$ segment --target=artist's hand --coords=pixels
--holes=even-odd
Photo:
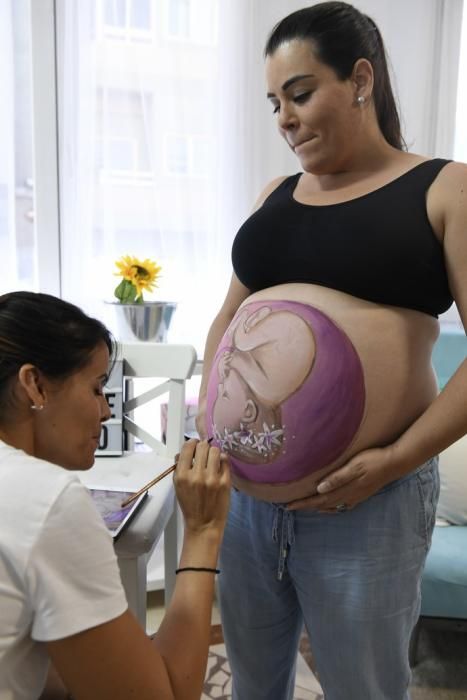
[[[331,513],[338,513],[337,506],[346,506],[341,510],[350,510],[376,493],[387,484],[401,476],[397,471],[400,467],[397,461],[395,451],[392,446],[382,448],[368,449],[356,455],[344,465],[325,477],[317,486],[318,494],[289,503],[287,508],[291,510],[308,509]]]
[[[198,441],[193,439],[188,441],[183,445],[177,464],[174,477],[174,483],[177,496],[184,518],[186,531],[197,532],[212,530],[218,533],[222,533],[228,513],[231,486],[229,461],[227,455],[220,452],[219,448],[209,445],[207,441]]]

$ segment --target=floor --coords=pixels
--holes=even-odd
[[[429,630],[422,630],[419,645],[418,663],[413,672],[411,691],[411,700],[467,700],[467,634],[456,632],[437,632]],[[231,686],[230,671],[223,643],[219,610],[215,602],[212,614],[212,637],[205,688],[201,700],[231,700],[230,690]],[[312,664],[308,641],[305,637],[301,640],[294,700],[323,700],[322,691],[310,668]],[[163,593],[160,591],[148,593],[147,631],[151,633],[156,631],[164,614]]]
[[[225,649],[223,642],[219,611],[216,602],[214,602],[212,614],[212,622],[211,643],[204,691],[200,700],[231,700],[231,681],[230,670]],[[294,700],[323,700],[322,692],[318,682],[309,667],[306,660],[309,655],[305,646],[297,661],[296,685],[294,695]],[[164,613],[164,603],[162,590],[148,593],[147,604],[147,633],[153,633],[157,630]]]

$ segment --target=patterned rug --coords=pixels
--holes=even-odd
[[[208,662],[208,668],[204,691],[201,700],[231,700],[231,676],[225,648],[223,644],[211,646]],[[309,668],[302,655],[300,654],[297,661],[297,668],[296,683],[294,695],[294,700],[323,700],[323,695],[319,684],[315,677]]]
[[[413,679],[411,687],[411,700],[467,700],[467,635],[456,633],[434,633],[427,631],[422,631],[420,642],[420,655],[419,662],[413,672]],[[211,643],[205,687],[201,700],[231,700],[231,675],[220,625],[214,625],[212,629]],[[300,651],[297,662],[297,673],[294,700],[324,700],[323,693],[318,681],[312,671],[312,658],[308,638],[303,636],[300,643]]]

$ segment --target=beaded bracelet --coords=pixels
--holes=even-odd
[[[187,571],[204,572],[208,572],[218,574],[220,573],[220,570],[215,568],[201,567],[184,567],[176,569],[175,574],[179,574],[181,572]]]

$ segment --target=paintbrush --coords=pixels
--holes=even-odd
[[[156,484],[166,476],[175,471],[178,461],[156,477],[136,492],[122,502],[121,507],[122,508],[126,507],[138,498],[142,494],[148,490]],[[211,443],[213,438],[211,438],[206,442]]]

